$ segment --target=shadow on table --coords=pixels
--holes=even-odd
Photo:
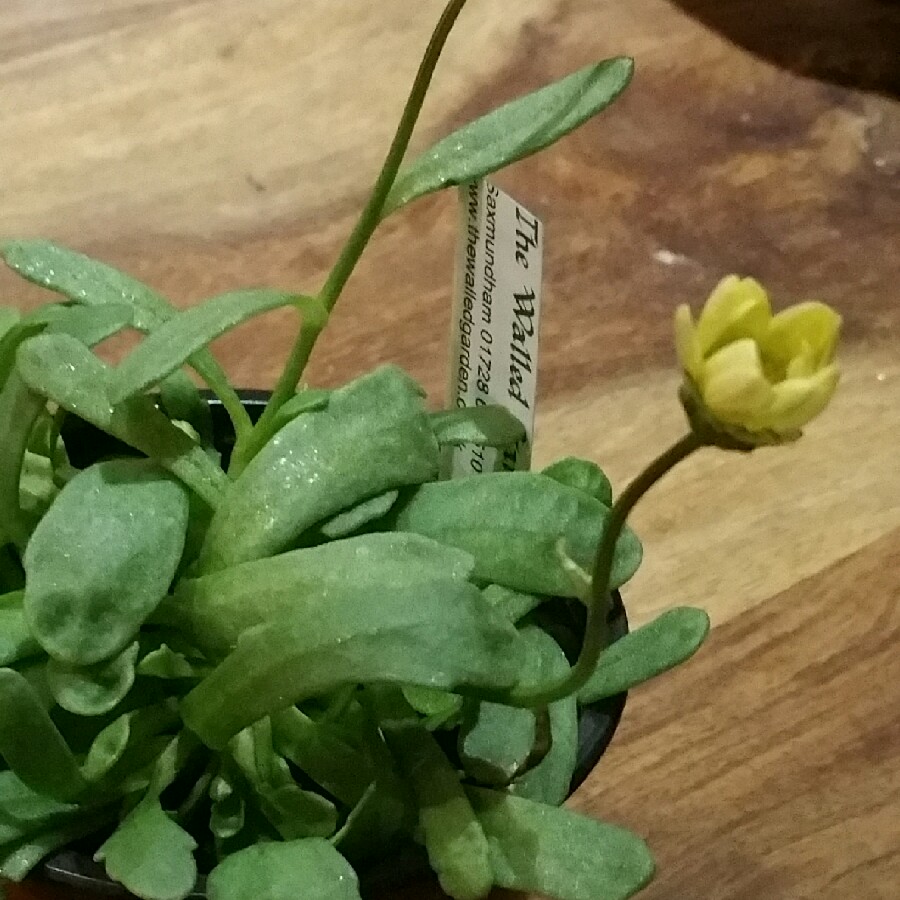
[[[900,97],[900,0],[671,0],[687,13],[736,44],[778,65],[800,74],[847,86]]]

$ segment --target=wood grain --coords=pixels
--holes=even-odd
[[[619,486],[684,426],[674,396],[670,320],[676,302],[699,302],[724,272],[746,272],[770,285],[776,304],[812,295],[836,305],[846,322],[843,382],[834,406],[796,447],[741,456],[704,452],[671,475],[635,512],[647,559],[625,598],[636,623],[675,603],[696,603],[709,609],[716,626],[708,646],[688,667],[634,694],[611,752],[573,802],[581,809],[631,825],[649,838],[661,864],[650,898],[900,897],[900,680],[897,666],[900,524],[900,253],[900,53],[900,5],[882,0],[845,1],[569,0],[478,0],[465,11],[441,63],[414,142],[418,148],[493,105],[595,59],[626,51],[637,59],[637,77],[622,101],[550,152],[512,167],[498,181],[544,218],[548,239],[536,462],[575,452],[601,461]],[[0,11],[0,235],[48,235],[126,268],[185,306],[215,292],[255,283],[315,290],[349,230],[385,148],[440,1],[290,0],[6,0]],[[455,208],[450,195],[428,198],[389,222],[376,237],[338,307],[333,329],[314,353],[310,379],[332,385],[383,359],[401,363],[426,385],[435,406],[442,400]],[[269,386],[291,341],[288,318],[276,313],[219,341],[215,349],[238,384]],[[23,309],[42,301],[42,293],[0,272],[0,298]],[[424,884],[408,896],[430,896]]]

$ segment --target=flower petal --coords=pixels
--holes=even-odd
[[[830,364],[809,377],[797,378],[790,378],[774,386],[772,403],[766,411],[753,422],[754,430],[772,430],[778,432],[789,432],[802,428],[825,408],[836,390],[839,379],[839,374],[836,366]]]
[[[734,274],[721,280],[706,302],[698,320],[697,333],[702,355],[706,358],[727,344],[742,338],[761,339],[766,332],[771,315],[771,308],[765,289],[752,278],[740,278]]]
[[[792,359],[800,354],[805,342],[812,348],[816,369],[821,368],[832,361],[839,334],[841,323],[840,315],[824,303],[816,301],[805,301],[785,309],[772,318],[762,343],[764,357],[776,360],[786,369]]]
[[[676,350],[681,367],[694,381],[699,382],[701,376],[702,358],[691,311],[687,304],[680,304],[675,311],[674,326]]]
[[[792,358],[788,364],[785,376],[786,379],[808,377],[815,373],[818,367],[816,357],[812,347],[804,339],[799,353]],[[764,367],[766,361],[764,357]],[[776,379],[780,381],[785,379]]]
[[[769,407],[772,400],[773,388],[764,375],[758,347],[753,340],[748,338],[728,344],[706,361],[701,389],[703,401],[711,413],[724,422],[742,426],[762,415]]]

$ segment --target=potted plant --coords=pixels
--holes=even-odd
[[[463,443],[505,447],[523,440],[521,423],[502,407],[484,406],[428,413],[419,385],[394,366],[379,367],[330,392],[301,385],[304,367],[365,245],[380,221],[429,192],[477,180],[552,143],[610,104],[631,79],[630,59],[606,60],[496,110],[444,139],[420,158],[404,166],[407,145],[438,57],[464,0],[450,0],[428,46],[394,139],[368,202],[321,290],[313,296],[265,289],[228,293],[180,313],[149,288],[98,262],[44,241],[9,241],[1,249],[7,265],[60,298],[26,317],[3,310],[0,329],[0,702],[0,876],[17,882],[61,847],[94,857],[110,879],[144,900],[179,900],[202,888],[212,900],[359,896],[358,875],[419,845],[452,898],[482,898],[496,885],[572,900],[629,897],[652,877],[653,861],[641,837],[561,808],[578,762],[578,713],[684,661],[701,645],[710,624],[702,609],[676,608],[624,636],[616,590],[636,571],[642,550],[625,521],[638,499],[675,464],[703,446],[745,451],[793,440],[828,401],[838,381],[833,359],[840,319],[821,303],[804,303],[773,316],[765,291],[751,279],[725,278],[695,322],[686,306],[675,317],[688,429],[614,500],[609,482],[594,462],[565,458],[541,472],[501,471],[451,480],[441,478],[441,449]],[[284,305],[298,310],[300,332],[276,386],[265,402],[242,400],[206,346],[225,330]],[[90,348],[129,327],[146,336],[118,366],[107,366]],[[215,399],[208,401],[184,371],[198,374]]]

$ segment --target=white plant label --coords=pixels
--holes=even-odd
[[[543,248],[543,226],[539,219],[486,179],[460,187],[460,233],[456,262],[451,340],[449,404],[453,409],[495,404],[502,405],[520,420],[526,431],[525,441],[504,450],[468,445],[451,449],[445,460],[445,475],[457,477],[496,471],[524,470],[529,468],[534,427]]]

